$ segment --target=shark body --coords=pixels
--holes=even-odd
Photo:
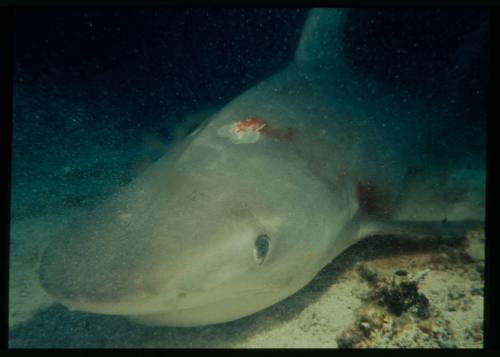
[[[361,239],[376,234],[393,233],[411,236],[459,236],[466,226],[440,222],[446,215],[436,217],[434,222],[417,222],[419,217],[408,215],[401,220],[401,205],[415,198],[408,196],[408,178],[417,166],[423,177],[431,177],[434,163],[427,153],[434,140],[435,122],[429,119],[426,108],[384,88],[381,84],[361,78],[352,72],[343,58],[341,36],[347,9],[318,9],[309,14],[294,60],[283,70],[240,95],[212,116],[144,173],[57,239],[48,247],[41,261],[40,280],[45,290],[58,301],[72,309],[125,316],[136,322],[152,325],[193,326],[225,322],[246,316],[278,302],[304,287],[323,267],[347,248]],[[479,210],[463,210],[457,220],[483,220],[480,203]]]

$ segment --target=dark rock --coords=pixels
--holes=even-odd
[[[420,293],[417,297],[416,300],[416,316],[422,319],[426,319],[430,316],[429,309],[429,301],[425,295]]]
[[[352,333],[346,332],[348,333],[344,333],[339,337],[338,337],[336,341],[338,346],[338,348],[352,348],[356,347],[356,344],[360,342],[362,337],[354,333]]]
[[[399,316],[404,312],[412,308],[417,317],[424,319],[429,317],[429,301],[425,295],[418,292],[417,283],[413,281],[404,281],[398,284],[393,281],[389,285],[381,287],[374,292],[373,296],[380,306],[384,307],[392,314]]]
[[[399,270],[395,272],[396,275],[401,276],[407,276],[408,274],[408,272],[404,270]]]

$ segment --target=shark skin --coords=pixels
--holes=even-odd
[[[481,204],[474,210],[465,210],[456,222],[446,218],[446,209],[457,202],[439,202],[443,214],[432,221],[411,220],[411,205],[404,207],[410,218],[396,220],[401,202],[411,203],[421,192],[439,189],[431,185],[420,185],[418,190],[408,188],[414,180],[408,179],[417,168],[422,180],[435,174],[433,156],[425,154],[435,141],[434,134],[439,119],[430,118],[428,107],[417,100],[411,101],[381,84],[353,73],[342,57],[341,34],[348,9],[313,9],[309,14],[294,60],[283,70],[243,93],[205,121],[201,127],[181,141],[141,175],[51,243],[41,259],[40,282],[47,293],[70,309],[124,316],[139,323],[151,325],[194,326],[226,322],[250,315],[282,300],[304,287],[329,262],[360,239],[379,234],[397,234],[413,238],[428,237],[461,238],[468,228],[482,223],[484,217]],[[484,191],[478,190],[477,200],[484,203]],[[437,204],[429,198],[428,205]]]

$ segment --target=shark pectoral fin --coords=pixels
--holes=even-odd
[[[442,221],[417,221],[391,220],[372,218],[367,218],[367,221],[363,223],[363,228],[360,235],[366,237],[368,236],[391,235],[406,237],[413,239],[427,239],[431,238],[442,239],[448,241],[458,241],[466,237],[467,232],[478,229],[484,229],[484,222],[478,220]]]

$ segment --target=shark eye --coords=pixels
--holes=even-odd
[[[270,238],[265,234],[260,234],[255,241],[254,248],[254,258],[257,263],[258,264],[262,264],[268,254],[270,242]]]

